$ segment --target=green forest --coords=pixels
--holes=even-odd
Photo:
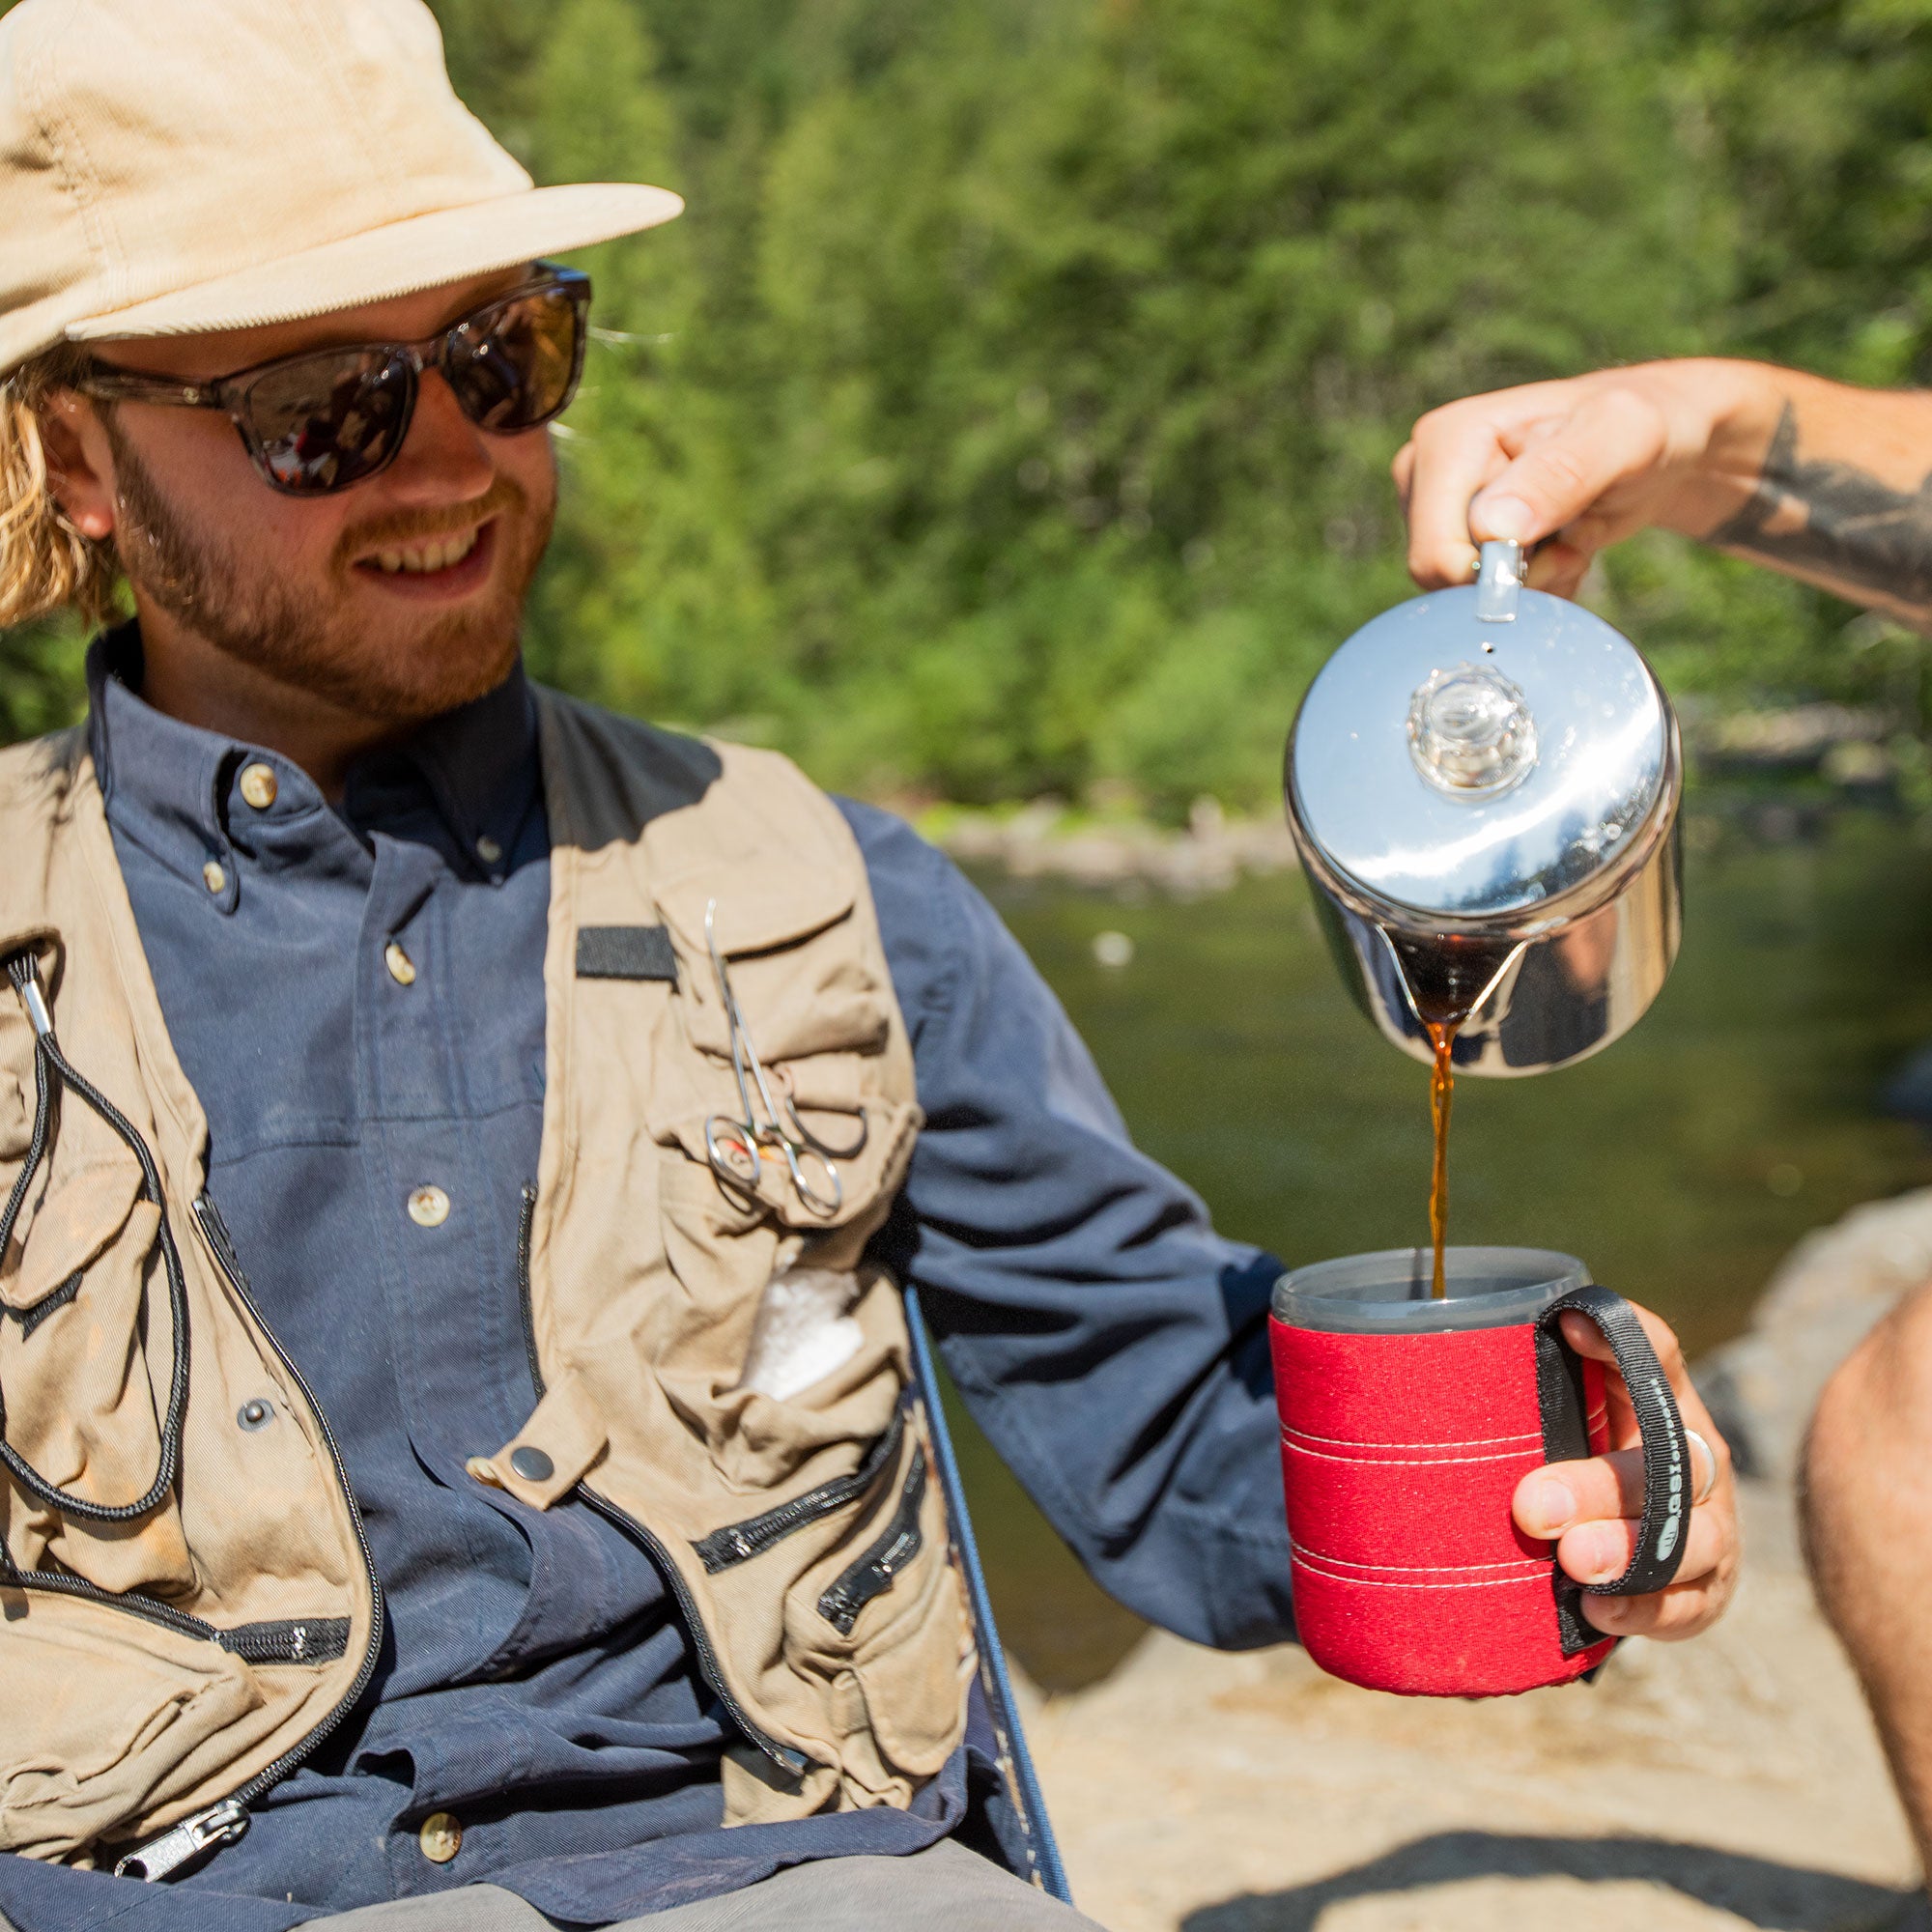
[[[561,447],[566,501],[526,639],[537,674],[629,711],[787,749],[826,784],[898,799],[1114,798],[1171,813],[1204,791],[1237,809],[1267,810],[1295,696],[1325,654],[1362,619],[1407,590],[1387,465],[1416,413],[1467,390],[1666,354],[1749,354],[1879,384],[1922,381],[1932,355],[1932,0],[436,0],[459,91],[541,180],[645,178],[678,188],[691,212],[671,228],[590,253],[601,331]],[[1819,695],[1885,704],[1921,737],[1932,724],[1926,643],[1821,596],[1660,537],[1609,558],[1591,597],[1651,653],[1673,689],[1741,705]],[[0,637],[0,729],[17,736],[73,711],[79,639],[45,627]]]

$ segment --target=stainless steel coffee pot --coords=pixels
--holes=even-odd
[[[1534,1073],[1583,1058],[1630,1029],[1662,986],[1679,945],[1681,748],[1674,713],[1645,660],[1622,634],[1578,605],[1524,586],[1519,545],[1485,543],[1476,583],[1413,598],[1368,623],[1336,651],[1312,683],[1290,734],[1286,769],[1287,814],[1326,935],[1350,990],[1383,1035],[1418,1060],[1432,1059],[1431,1027],[1452,1029],[1457,1070],[1502,1077]]]

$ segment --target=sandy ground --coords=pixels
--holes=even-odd
[[[1692,1645],[1624,1644],[1597,1682],[1488,1702],[1407,1700],[1329,1680],[1293,1647],[1227,1657],[1154,1634],[1101,1686],[1040,1705],[1028,1727],[1079,1906],[1116,1932],[1486,1932],[1555,1925],[1605,1932],[1753,1926],[1802,1932],[1860,1932],[1912,1922],[1918,1867],[1855,1682],[1813,1606],[1798,1560],[1785,1491],[1753,1482],[1746,1498],[1749,1563],[1734,1610],[1716,1631]]]

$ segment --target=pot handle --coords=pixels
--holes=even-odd
[[[1518,597],[1523,582],[1523,570],[1526,559],[1521,544],[1514,540],[1493,540],[1481,543],[1477,577],[1474,615],[1479,623],[1513,623],[1518,613]]]

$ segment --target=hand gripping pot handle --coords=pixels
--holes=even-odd
[[[1587,1438],[1580,1360],[1562,1339],[1559,1321],[1569,1311],[1589,1320],[1609,1346],[1630,1398],[1638,1428],[1644,1470],[1644,1497],[1634,1554],[1623,1574],[1607,1582],[1586,1586],[1586,1595],[1632,1596],[1660,1592],[1674,1580],[1684,1555],[1686,1518],[1690,1502],[1690,1465],[1686,1429],[1667,1378],[1633,1306],[1624,1297],[1597,1284],[1573,1290],[1546,1309],[1537,1321],[1537,1364],[1547,1460],[1580,1460],[1591,1453]]]

